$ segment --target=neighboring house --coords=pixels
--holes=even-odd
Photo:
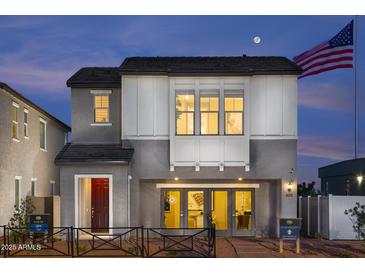
[[[365,158],[360,158],[358,159],[353,159],[340,162],[325,166],[318,169],[319,178],[321,179],[321,191],[323,195],[331,194],[336,195],[365,196]]]
[[[119,68],[82,68],[66,82],[71,87],[73,142],[65,146],[55,160],[60,167],[61,183],[62,226],[98,227],[140,225],[151,227],[184,228],[200,228],[208,226],[209,217],[216,225],[218,235],[255,236],[267,235],[278,236],[278,221],[280,217],[296,217],[297,197],[296,167],[297,151],[297,77],[302,70],[285,57],[132,57],[126,59]]]
[[[67,141],[67,135],[71,128],[38,106],[4,83],[0,83],[0,107],[1,111],[0,120],[0,217],[0,225],[8,224],[14,210],[14,205],[19,205],[20,201],[27,196],[43,196],[59,195],[59,168],[55,166],[54,159],[57,154],[62,148]]]

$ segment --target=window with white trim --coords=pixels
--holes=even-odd
[[[109,121],[109,94],[95,94],[94,97],[94,122],[97,123],[108,123]]]
[[[215,92],[207,92],[201,91],[200,94],[200,135],[219,135],[219,91]]]
[[[20,206],[21,198],[21,179],[18,177],[16,177],[15,180],[15,206],[18,207]]]
[[[37,184],[36,179],[32,179],[31,184],[31,196],[36,196],[36,182]]]
[[[18,139],[18,113],[19,105],[13,102],[12,107],[12,138],[14,139]]]
[[[56,195],[56,185],[55,181],[51,180],[50,183],[50,195],[52,196]]]
[[[40,119],[40,149],[45,150],[46,150],[46,129],[47,131],[46,121],[42,119]]]
[[[243,91],[233,90],[231,91],[225,91],[224,98],[224,110],[225,132],[226,135],[242,135],[244,132],[244,126],[243,122],[244,116],[244,100]]]
[[[176,135],[194,135],[194,130],[195,100],[194,91],[182,91],[180,92],[176,92]]]
[[[23,122],[24,122],[23,129],[24,137],[27,138],[29,137],[28,125],[29,111],[26,109],[24,109],[24,113]]]

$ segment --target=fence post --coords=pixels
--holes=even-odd
[[[321,216],[322,218],[321,213],[321,195],[318,195],[317,198],[317,233],[320,234],[321,234]]]
[[[332,212],[333,209],[332,204],[333,198],[332,194],[329,194],[328,197],[328,216],[329,214],[328,219],[328,236],[329,240],[332,240],[332,221],[333,217]]]
[[[7,247],[7,243],[6,238],[7,240],[6,235],[6,227],[4,224],[3,228],[3,232],[4,246],[4,251],[3,249],[4,254],[3,255],[5,259],[6,257]]]
[[[144,255],[144,251],[145,253],[144,248],[144,227],[142,224],[141,229],[141,234],[142,232],[141,239],[142,243],[141,244],[142,249],[141,256],[143,259]]]
[[[214,253],[214,258],[216,258],[216,226],[217,225],[213,224],[213,238],[214,236],[213,241],[214,245],[213,243]]]
[[[74,229],[72,225],[70,228],[71,233],[70,231],[71,246],[71,256],[73,259],[74,255]]]
[[[311,196],[307,196],[307,236],[310,236],[310,214],[311,216],[310,211],[310,202]]]

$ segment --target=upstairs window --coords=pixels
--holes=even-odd
[[[24,128],[23,126],[24,133],[24,137],[27,138],[29,137],[28,126],[28,119],[29,111],[26,109],[24,109]]]
[[[178,92],[176,95],[176,135],[194,135],[194,118],[195,112],[194,108],[195,106],[195,102],[194,93],[192,92]]]
[[[94,122],[97,123],[108,123],[109,121],[109,95],[105,94],[101,95],[94,95]]]
[[[239,91],[226,91],[225,94],[224,102],[225,118],[224,116],[225,122],[225,135],[242,135],[244,131],[243,130],[243,125],[244,103],[243,92]]]
[[[42,150],[46,150],[46,121],[42,119],[40,119],[40,149]]]
[[[18,138],[18,113],[19,105],[13,102],[12,107],[12,138],[17,140]]]
[[[218,135],[219,131],[219,99],[218,95],[201,95],[200,98],[200,133],[203,135]]]

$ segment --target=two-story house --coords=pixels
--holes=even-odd
[[[62,224],[96,228],[101,227],[140,225],[151,227],[182,228],[205,228],[210,218],[215,224],[219,235],[277,235],[279,217],[296,217],[297,100],[297,77],[301,72],[300,68],[285,57],[134,57],[126,58],[119,68],[82,68],[66,82],[71,89],[73,141],[65,146],[55,161],[61,168]]]
[[[10,218],[14,210],[14,205],[19,205],[21,200],[28,196],[37,196],[44,197],[59,194],[59,169],[54,163],[54,159],[67,141],[67,135],[71,128],[65,124],[26,98],[6,84],[0,82],[0,108],[2,111],[0,117],[0,225],[8,224]]]

